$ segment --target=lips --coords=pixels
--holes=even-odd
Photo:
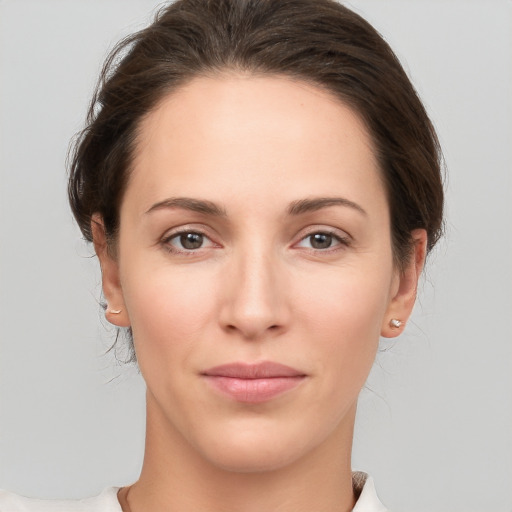
[[[298,386],[305,379],[306,374],[294,368],[274,362],[267,361],[255,364],[234,363],[217,366],[202,373],[203,378],[216,390],[239,402],[255,404],[268,401]]]

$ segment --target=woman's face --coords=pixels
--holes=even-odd
[[[147,386],[150,429],[187,447],[194,455],[219,467],[248,471],[275,468],[336,445],[350,437],[358,393],[366,380],[376,352],[379,335],[393,336],[390,318],[406,319],[411,310],[418,268],[405,280],[393,265],[388,203],[366,127],[352,110],[318,88],[284,78],[228,75],[215,78],[199,78],[165,98],[141,123],[132,174],[121,206],[117,260],[100,251],[105,293],[110,306],[123,312],[108,318],[115,324],[132,326],[138,362]]]

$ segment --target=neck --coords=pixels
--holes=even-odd
[[[350,465],[355,406],[332,435],[315,449],[299,459],[276,468],[265,470],[239,472],[219,467],[202,457],[187,440],[171,427],[152,397],[148,393],[147,402],[147,422],[145,456],[140,479],[128,489],[128,506],[121,500],[125,512],[139,512],[145,510],[183,512],[193,510],[202,510],[210,512],[259,512],[263,510],[286,512],[318,511],[333,512],[351,511],[355,503]]]

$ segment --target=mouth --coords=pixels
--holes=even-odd
[[[202,377],[216,390],[234,400],[243,403],[254,404],[266,402],[280,395],[297,387],[306,377],[305,373],[291,367],[270,361],[253,364],[238,362],[214,367],[201,373]]]

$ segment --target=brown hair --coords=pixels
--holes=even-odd
[[[70,205],[86,240],[92,241],[91,216],[98,212],[104,221],[107,238],[115,242],[119,221],[119,209],[129,174],[138,125],[143,117],[155,107],[163,97],[195,77],[229,71],[287,76],[321,87],[355,109],[365,122],[373,141],[385,184],[390,206],[392,239],[395,261],[399,267],[408,259],[412,246],[411,231],[419,227],[427,230],[429,251],[442,233],[443,197],[440,148],[434,129],[412,85],[394,53],[376,30],[357,14],[333,0],[177,0],[161,10],[149,27],[121,41],[113,50],[105,63],[89,110],[86,127],[75,140],[71,155],[69,186]]]

